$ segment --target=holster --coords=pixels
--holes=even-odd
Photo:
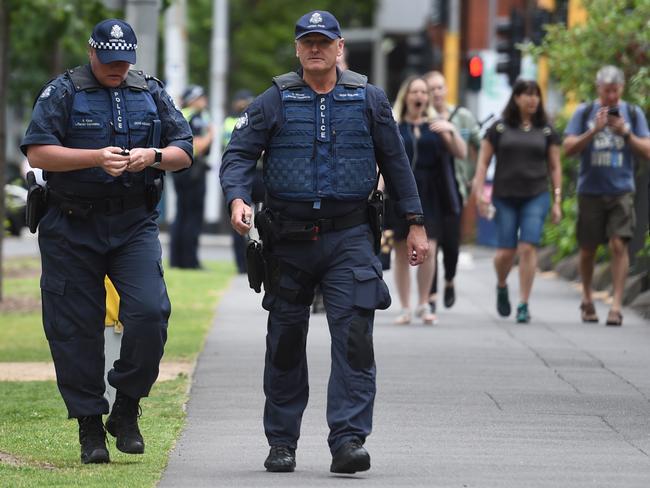
[[[37,184],[33,171],[29,171],[26,177],[28,185],[28,193],[26,207],[26,223],[31,233],[35,233],[39,223],[44,214],[47,207],[47,188]]]
[[[383,230],[384,210],[384,197],[382,191],[378,190],[375,190],[370,198],[368,202],[368,216],[369,224],[373,234],[373,245],[375,254],[379,254],[381,250],[381,239]]]
[[[161,199],[164,187],[164,171],[149,167],[145,169],[145,203],[148,210],[153,211],[157,206]],[[157,119],[152,121],[148,138],[147,147],[158,148],[161,142],[161,121]]]
[[[264,259],[262,243],[255,240],[250,240],[247,245],[246,252],[246,258],[248,279],[250,288],[254,290],[257,294],[261,292],[261,287],[264,282],[265,276],[265,259]]]
[[[154,176],[150,181],[147,181],[145,188],[145,202],[146,206],[149,211],[153,211],[157,206],[161,199],[164,187],[164,180],[162,174]]]

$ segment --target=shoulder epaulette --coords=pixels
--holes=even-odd
[[[131,69],[128,73],[124,85],[130,88],[138,90],[148,90],[147,80],[146,76],[142,70],[135,70]]]
[[[344,85],[349,88],[354,88],[365,87],[367,84],[367,76],[360,74],[350,70],[346,70],[342,72],[337,84]]]
[[[67,70],[66,74],[72,82],[75,90],[77,91],[82,91],[94,89],[99,89],[103,88],[93,75],[88,64],[87,65],[79,66]]]
[[[299,87],[306,86],[305,81],[295,72],[290,72],[274,77],[273,78],[273,82],[280,90],[284,90],[291,89]]]
[[[164,88],[165,85],[164,84],[161,80],[156,77],[152,75],[146,74],[144,74],[144,79],[145,77],[146,81],[153,80],[162,88]]]

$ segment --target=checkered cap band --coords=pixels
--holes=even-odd
[[[99,42],[95,41],[91,36],[88,41],[89,45],[95,49],[104,50],[134,51],[137,49],[137,44],[128,43],[124,42]]]

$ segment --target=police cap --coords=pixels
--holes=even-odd
[[[182,95],[181,99],[183,107],[188,105],[197,99],[205,95],[205,91],[202,86],[196,85],[189,85],[185,90]]]
[[[95,49],[100,62],[105,64],[117,61],[124,61],[134,65],[136,61],[137,38],[131,26],[125,21],[118,19],[107,19],[96,24],[89,39],[88,44]]]
[[[341,32],[339,23],[335,17],[329,12],[320,10],[322,11],[312,11],[302,16],[297,22],[295,28],[295,38],[296,40],[311,33],[319,33],[331,39],[341,38]]]

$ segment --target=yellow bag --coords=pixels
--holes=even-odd
[[[106,306],[105,327],[115,327],[115,333],[123,331],[123,325],[119,320],[119,306],[120,298],[118,293],[108,276],[105,276],[106,300]]]

